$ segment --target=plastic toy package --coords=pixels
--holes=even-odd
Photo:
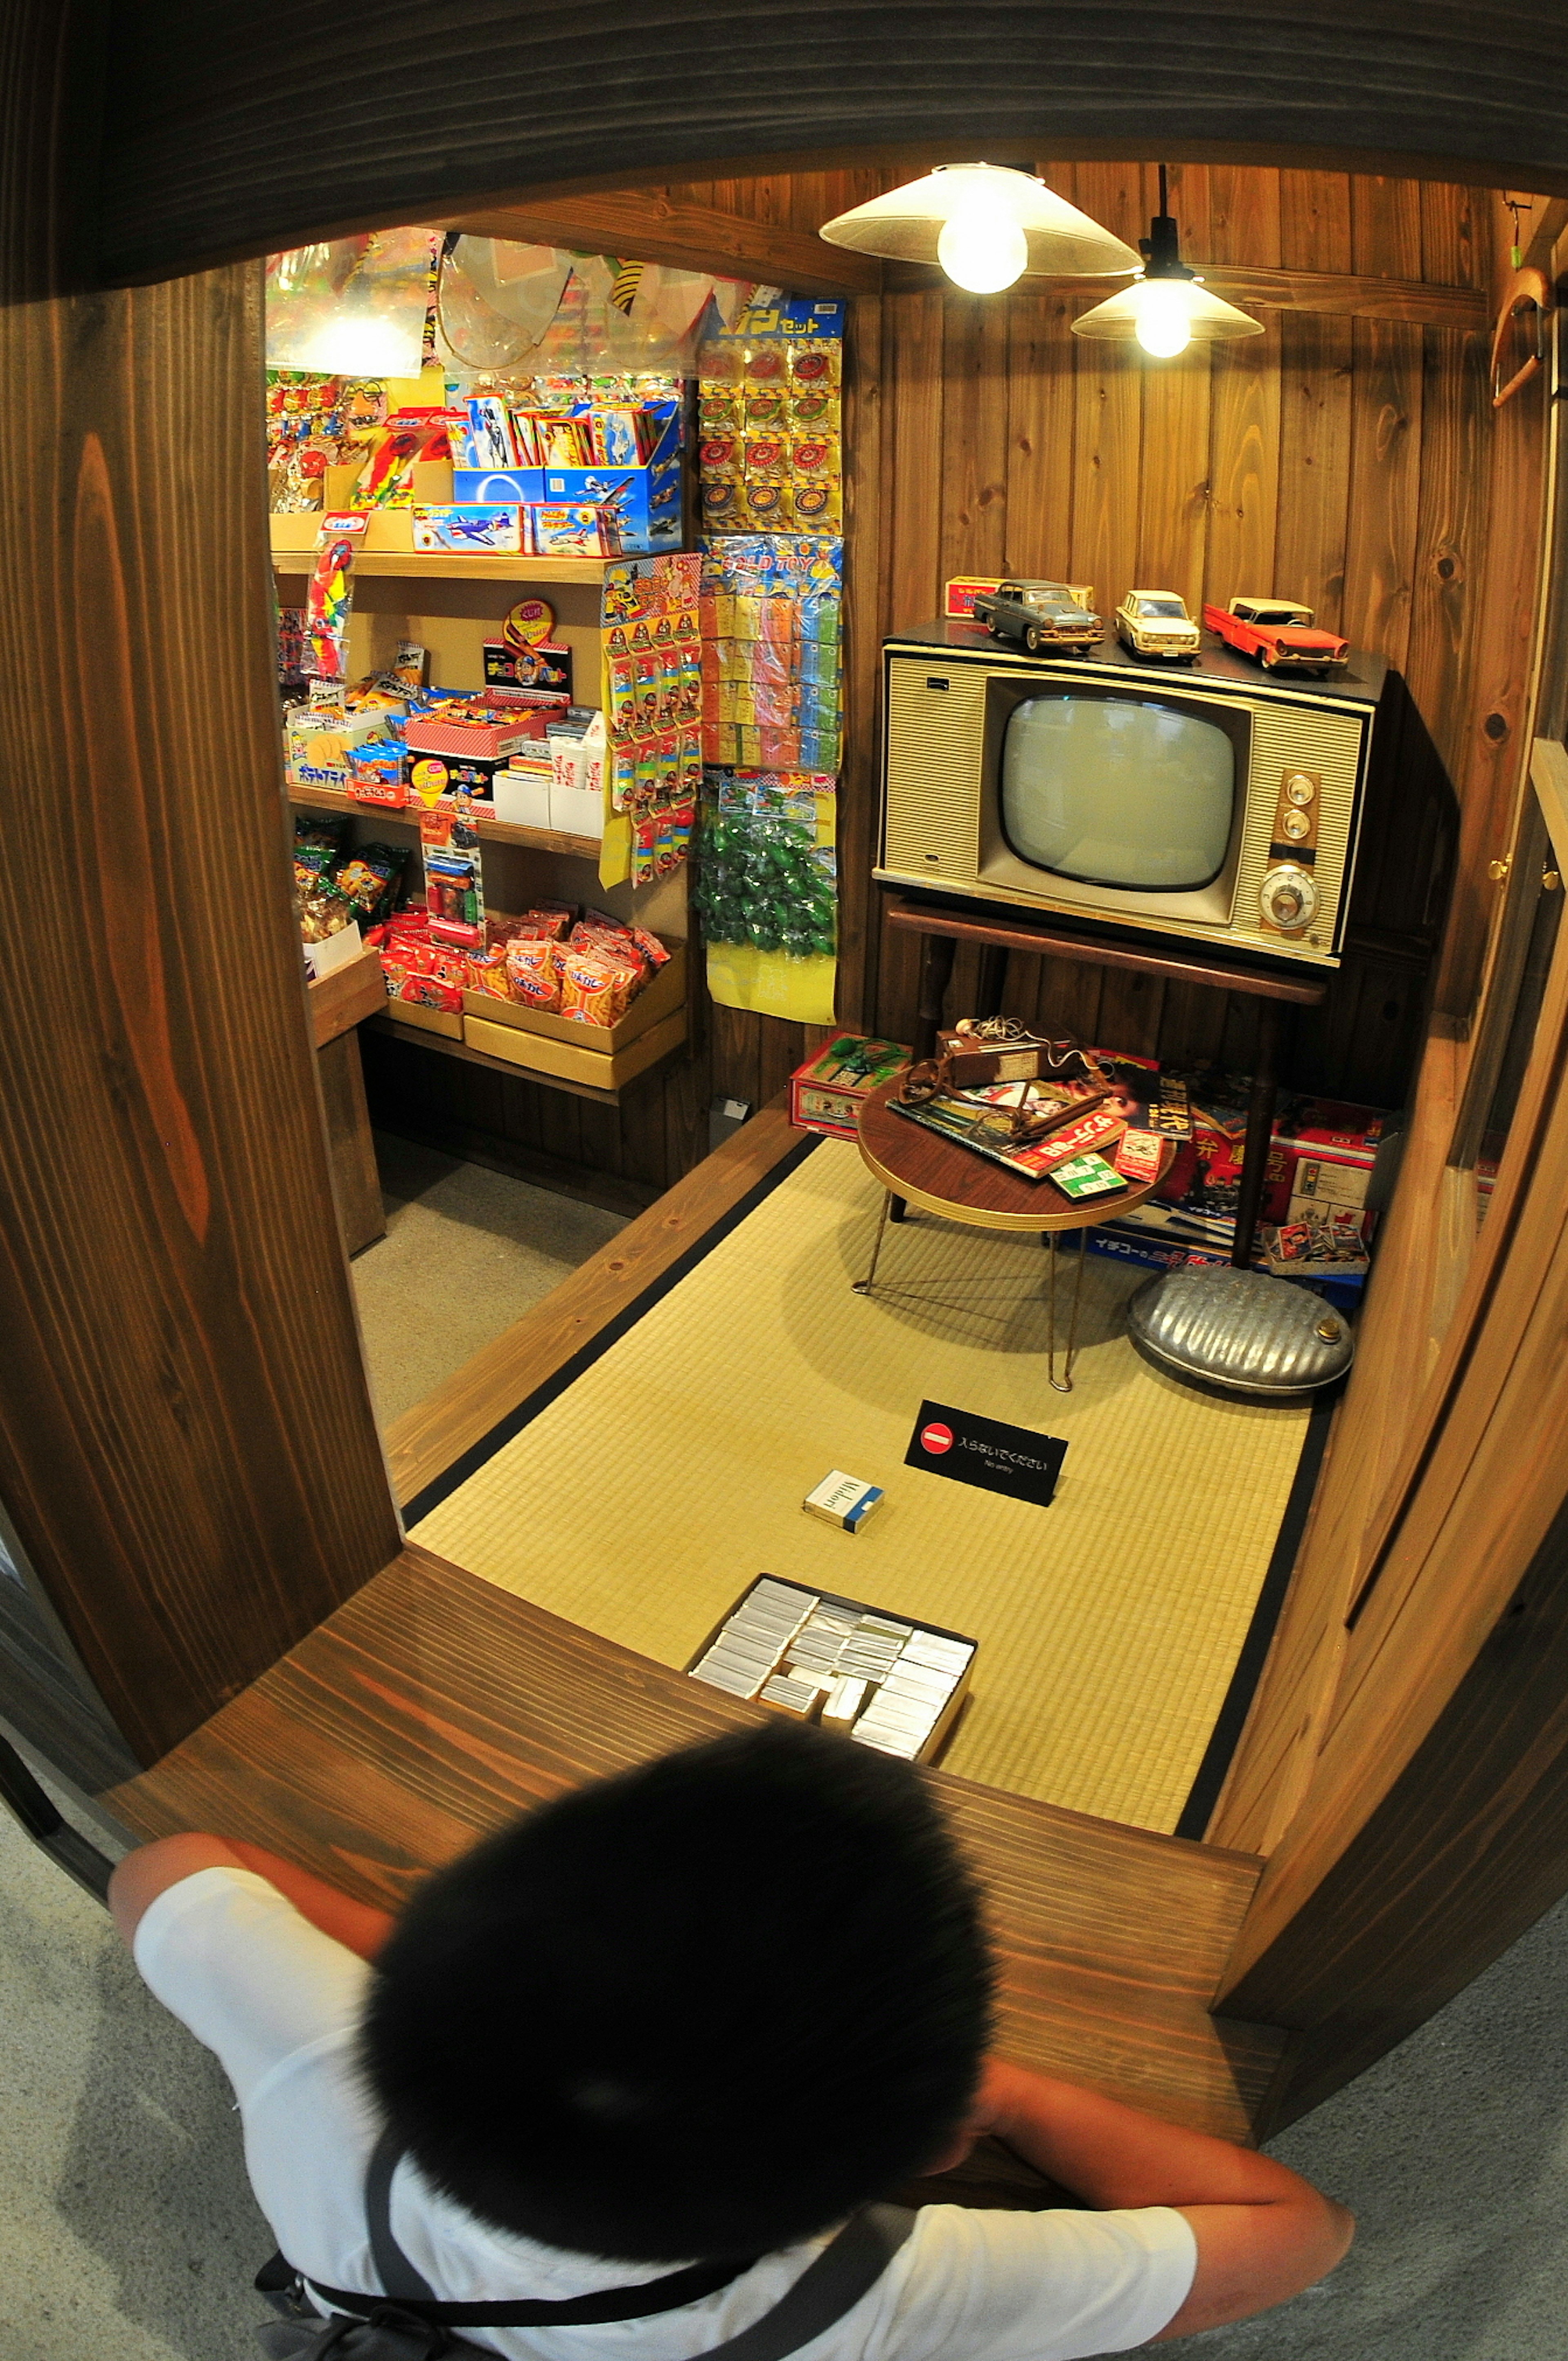
[[[635,885],[644,885],[678,869],[689,851],[702,782],[701,704],[702,681],[698,629],[699,560],[693,553],[630,559],[607,572],[602,595],[603,697],[609,815],[622,824],[627,874]]]
[[[793,300],[764,312],[748,311],[731,333],[707,341],[698,351],[699,483],[704,530],[709,533],[832,530],[842,521],[841,398],[843,306]]]
[[[707,544],[702,586],[703,751],[709,765],[837,771],[841,750],[840,641],[843,544],[838,534],[727,535]]]
[[[836,865],[832,810],[835,782],[830,774],[720,770],[707,774],[699,871],[694,896],[709,943],[743,946],[799,960],[833,957],[836,948]]]

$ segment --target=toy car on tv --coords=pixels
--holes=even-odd
[[[1324,676],[1347,663],[1349,643],[1344,638],[1313,625],[1313,609],[1302,604],[1279,598],[1248,596],[1231,598],[1227,609],[1206,604],[1203,609],[1204,625],[1238,652],[1255,657],[1265,668],[1300,671]]]
[[[1018,578],[1001,581],[994,592],[975,595],[972,614],[993,636],[1017,639],[1030,653],[1046,647],[1087,649],[1099,643],[1104,631],[1101,617],[1086,610],[1069,586],[1038,580]]]
[[[1135,656],[1183,661],[1195,661],[1201,647],[1200,631],[1188,615],[1182,597],[1168,590],[1135,589],[1129,591],[1116,610],[1115,624],[1118,640]]]

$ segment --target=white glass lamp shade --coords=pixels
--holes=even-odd
[[[1115,293],[1071,323],[1074,335],[1136,342],[1156,357],[1168,357],[1185,348],[1188,342],[1238,338],[1263,333],[1262,324],[1208,291],[1198,279],[1146,278]]]
[[[889,259],[941,265],[959,283],[986,292],[1023,274],[1054,278],[1119,276],[1141,269],[1141,258],[1133,249],[1026,172],[979,163],[946,167],[849,211],[823,225],[819,235],[831,244]],[[1023,257],[1006,277],[996,275],[1018,256],[1018,234],[1022,234]]]

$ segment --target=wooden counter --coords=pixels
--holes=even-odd
[[[762,1716],[751,1708],[540,1609],[411,1545],[356,1597],[158,1765],[103,1798],[142,1838],[203,1828],[260,1842],[314,1870],[358,1898],[396,1908],[421,1876],[510,1815],[579,1784]],[[1001,1967],[1001,2047],[1022,2063],[1075,2077],[1221,2136],[1247,2138],[1280,2057],[1284,2037],[1270,2028],[1212,2019],[1207,2006],[1262,1868],[1255,1858],[1113,1825],[936,1773],[930,1775],[986,1885]]]

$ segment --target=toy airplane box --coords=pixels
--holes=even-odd
[[[522,504],[598,504],[608,511],[620,552],[642,555],[680,546],[683,530],[681,468],[683,422],[677,403],[648,404],[662,423],[645,465],[522,467],[486,470],[464,467],[454,470],[454,500],[471,503],[516,502]]]
[[[793,1073],[790,1082],[790,1113],[793,1126],[848,1140],[856,1137],[861,1106],[867,1095],[908,1066],[912,1052],[905,1047],[890,1041],[840,1034]]]
[[[411,511],[411,544],[417,552],[464,554],[520,554],[522,547],[520,505],[460,500],[449,505],[415,505]]]

